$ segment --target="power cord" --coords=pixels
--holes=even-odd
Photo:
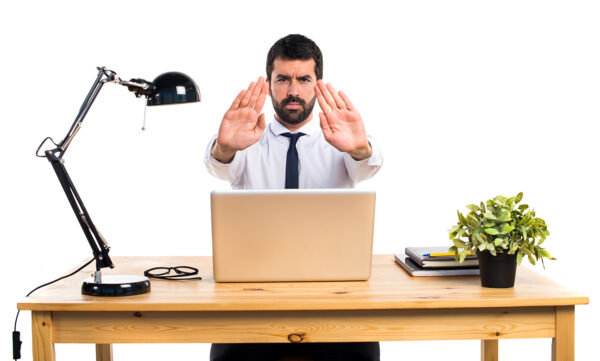
[[[17,323],[20,312],[18,309],[15,320],[14,329],[12,333],[13,353],[13,358],[15,361],[21,358],[21,348],[22,342],[20,339],[20,333],[17,329]],[[29,297],[31,294],[39,289],[64,279],[72,276],[79,272],[94,261],[96,259],[92,258],[91,260],[76,270],[69,274],[39,286],[30,291],[25,297]]]

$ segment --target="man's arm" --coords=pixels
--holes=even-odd
[[[215,140],[211,148],[211,156],[213,157],[220,162],[224,164],[230,164],[233,159],[237,151],[230,149],[224,149],[220,146],[219,145],[216,139]]]
[[[370,178],[376,174],[380,169],[383,163],[383,155],[378,145],[376,140],[369,136],[368,139],[371,150],[371,155],[367,158],[362,160],[358,160],[347,153],[344,158],[344,162],[349,175],[355,184],[356,183]]]

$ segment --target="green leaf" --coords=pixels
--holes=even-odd
[[[523,192],[519,192],[515,199],[515,203],[519,203],[522,200],[523,196]]]
[[[489,234],[492,235],[496,235],[500,234],[498,230],[495,228],[485,228],[484,231]]]
[[[528,207],[528,205],[526,204],[522,204],[518,206],[519,210],[523,211],[527,209]]]
[[[460,248],[464,248],[466,247],[466,243],[463,241],[458,239],[454,239],[453,242],[456,247]]]
[[[487,241],[484,239],[484,235],[483,235],[480,233],[475,233],[475,235],[474,235],[477,240],[482,243],[484,243]]]
[[[458,220],[459,218],[459,224],[466,225],[466,220],[465,218],[460,211],[457,210]]]
[[[485,213],[486,212],[486,208],[483,202],[480,202],[480,206],[482,213]]]
[[[497,220],[503,222],[507,222],[511,220],[511,216],[510,211],[503,209],[502,211],[501,209],[499,216],[498,214]]]
[[[467,250],[464,250],[461,254],[460,256],[459,263],[463,263],[467,255]]]
[[[449,248],[448,251],[449,252],[453,253],[455,261],[457,261],[459,260],[458,255],[458,248],[455,246],[453,246]]]
[[[509,233],[513,231],[515,227],[506,223],[505,223],[501,225],[502,226],[495,228],[498,230],[498,234],[505,234]]]
[[[504,241],[504,239],[500,238],[498,238],[494,240],[494,245],[497,247],[501,245]]]
[[[535,260],[533,256],[532,255],[528,255],[529,262],[534,265],[535,265]]]
[[[498,195],[500,196],[495,197],[493,201],[497,204],[500,205],[504,206],[508,200],[508,198]]]
[[[470,210],[474,212],[477,212],[479,210],[479,206],[478,206],[474,204],[470,204],[470,205],[465,206]]]
[[[517,258],[517,264],[520,265],[522,261],[523,257],[523,253],[519,252],[518,251]]]
[[[487,212],[483,214],[484,218],[492,220],[497,220],[496,216],[488,211],[489,212]]]
[[[476,215],[477,214],[471,213],[469,213],[467,217],[469,219],[467,220],[472,220],[476,222],[477,223],[479,223],[480,220],[479,219]]]

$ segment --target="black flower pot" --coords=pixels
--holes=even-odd
[[[481,252],[476,251],[479,261],[481,283],[483,287],[496,288],[509,288],[514,286],[517,265],[516,260],[517,256],[516,253],[511,255],[504,253],[498,253],[495,257],[488,251]]]

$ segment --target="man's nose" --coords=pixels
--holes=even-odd
[[[299,84],[294,78],[290,83],[288,88],[288,92],[287,96],[292,96],[296,97],[299,96],[299,88],[300,90]]]

